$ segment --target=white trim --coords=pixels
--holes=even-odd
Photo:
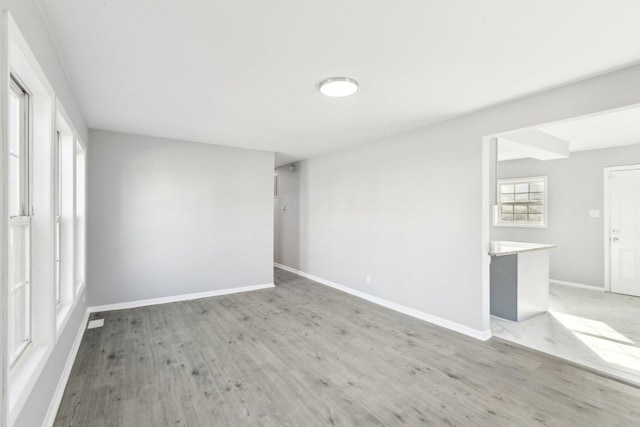
[[[482,165],[481,220],[482,224],[481,233],[481,246],[479,249],[482,255],[481,275],[481,319],[482,323],[481,327],[490,332],[490,272],[491,256],[489,256],[490,248],[490,226],[497,210],[497,205],[495,205],[497,198],[497,185],[495,185],[495,178],[497,178],[497,153],[498,145],[497,138],[489,137],[482,137]]]
[[[483,331],[471,328],[449,320],[445,319],[408,307],[347,287],[295,269],[278,263],[274,262],[274,266],[312,280],[316,282],[336,289],[374,303],[393,310],[425,321],[484,341],[491,338],[491,331],[487,330]]]
[[[0,242],[2,249],[0,253],[0,385],[0,427],[8,425],[8,407],[7,403],[8,393],[8,371],[7,367],[8,361],[7,353],[8,343],[8,254],[4,248],[8,248],[8,217],[7,213],[8,197],[8,172],[7,145],[9,138],[8,102],[9,72],[6,62],[0,66],[0,174]],[[8,58],[8,46],[9,34],[8,27],[9,13],[6,9],[2,11],[0,26],[0,58]]]
[[[53,425],[71,372],[74,363],[85,331],[89,316],[89,310],[87,309],[84,315],[78,331],[69,353],[64,367],[53,395],[42,425],[48,427]]]
[[[587,289],[595,291],[603,292],[605,291],[604,287],[600,287],[596,286],[573,282],[557,280],[553,279],[549,279],[549,283],[565,286],[574,287],[576,288]]]
[[[176,302],[203,298],[238,293],[271,288],[275,287],[275,283],[269,283],[265,284],[255,285],[233,288],[196,293],[185,294],[151,299],[133,301],[127,302],[88,307],[90,313],[125,309]]]
[[[610,235],[611,235],[610,212],[611,207],[610,202],[610,173],[618,171],[631,170],[640,169],[639,163],[634,165],[628,165],[603,168],[604,194],[603,193],[604,203],[604,216],[603,214],[604,225],[604,291],[611,292],[611,268],[610,264],[611,254]]]

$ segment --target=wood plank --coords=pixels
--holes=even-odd
[[[276,268],[276,288],[169,304],[93,314],[91,318],[105,318],[105,327],[86,331],[56,418],[55,426],[175,426],[203,426],[442,425],[497,426],[530,425],[634,425],[640,417],[640,390],[561,361],[496,340],[483,342],[387,309]]]

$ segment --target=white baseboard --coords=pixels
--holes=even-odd
[[[78,352],[87,324],[89,316],[89,310],[87,309],[84,315],[69,354],[63,370],[58,382],[43,422],[43,427],[49,427],[53,426],[70,374]]]
[[[90,313],[125,309],[176,302],[224,295],[270,288],[276,287],[274,283],[268,283],[266,284],[256,285],[218,290],[196,293],[186,294],[142,300],[96,306],[89,307],[88,309]]]
[[[573,282],[563,281],[553,279],[549,279],[549,283],[560,285],[567,286],[584,289],[588,289],[590,290],[604,292],[604,287],[600,287],[578,283]]]
[[[319,283],[342,291],[393,310],[428,322],[484,341],[491,338],[491,330],[483,331],[471,328],[452,321],[428,314],[412,308],[408,307],[353,289],[321,278],[295,269],[275,262],[274,266],[299,275]]]

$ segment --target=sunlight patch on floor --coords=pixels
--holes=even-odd
[[[640,371],[640,347],[636,343],[603,322],[586,318],[558,312],[551,312],[552,315],[603,360],[610,363]]]

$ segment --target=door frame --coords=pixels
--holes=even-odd
[[[611,292],[611,244],[610,238],[611,234],[610,209],[611,209],[610,196],[611,187],[610,182],[610,174],[613,172],[629,170],[636,170],[640,169],[640,164],[634,164],[632,165],[616,166],[603,168],[604,194],[603,192],[604,211],[603,215],[604,225],[603,229],[604,233],[603,239],[604,243],[604,290],[607,292]]]

